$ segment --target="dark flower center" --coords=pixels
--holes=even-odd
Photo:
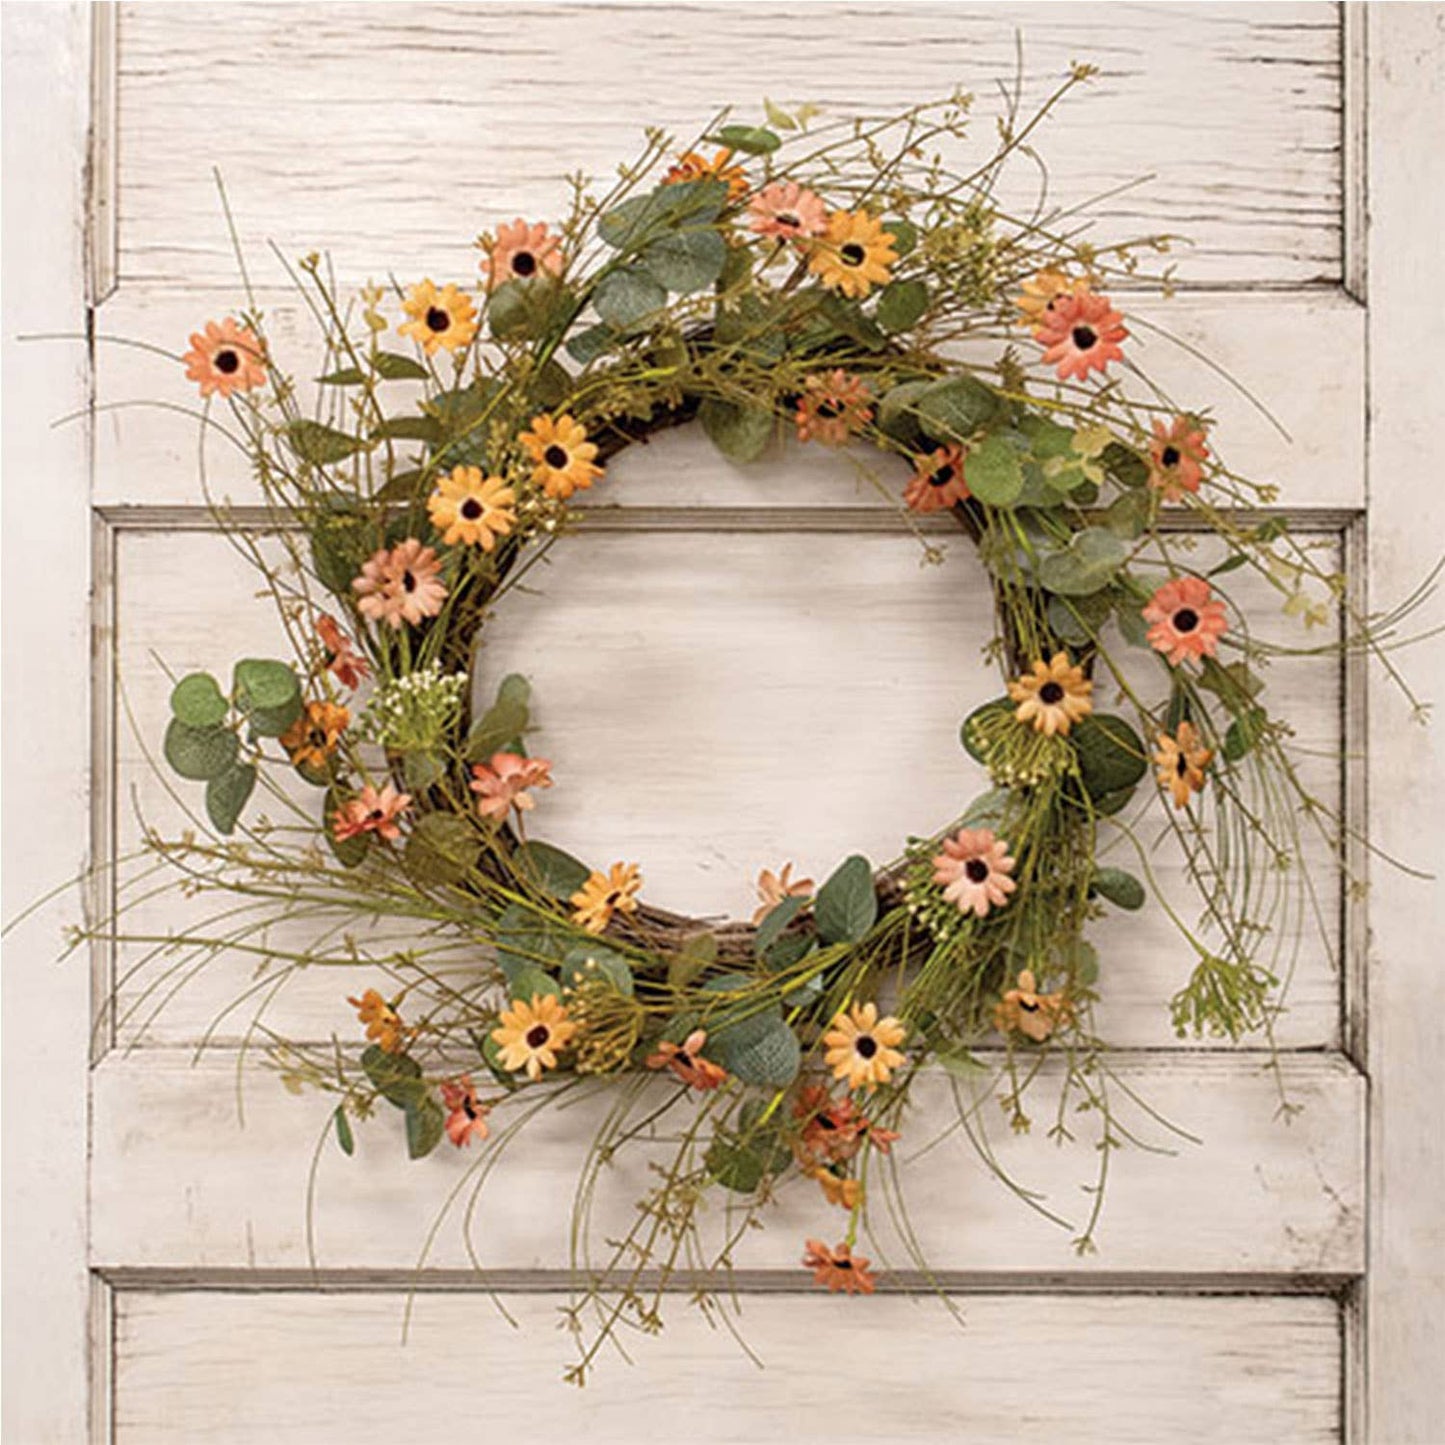
[[[775,215],[776,223],[787,229],[795,230],[801,227],[801,220],[799,216],[790,212],[780,212]]]
[[[934,471],[928,478],[928,483],[931,487],[938,488],[946,486],[954,479],[955,469],[952,464],[948,464]]]
[[[379,822],[385,819],[384,809],[376,808],[366,815],[369,822]]]
[[[402,582],[403,589],[409,594],[415,591],[417,586],[417,582],[413,573],[409,569],[403,573]]]
[[[620,890],[612,890],[606,896],[604,900],[605,905],[611,908],[615,908],[620,902],[624,895]]]
[[[871,1035],[863,1034],[858,1037],[855,1042],[856,1052],[865,1059],[870,1059],[876,1055],[879,1046],[876,1041]]]
[[[975,884],[980,884],[988,879],[990,871],[988,866],[982,859],[975,858],[967,860],[964,871],[968,879]]]
[[[550,1035],[550,1028],[543,1024],[536,1024],[525,1034],[525,1042],[530,1049],[539,1049],[548,1042]]]
[[[557,470],[565,468],[568,464],[570,459],[567,451],[559,445],[554,444],[547,447],[543,455],[543,459],[547,466]]]
[[[816,408],[816,414],[821,418],[828,420],[834,419],[842,415],[844,408],[831,399],[820,402]]]
[[[459,510],[461,515],[468,520],[475,520],[483,514],[484,509],[481,503],[474,497],[468,497],[463,502]]]
[[[1200,621],[1198,615],[1192,608],[1182,608],[1173,615],[1173,626],[1177,632],[1189,632],[1195,629]]]
[[[818,1127],[828,1130],[834,1130],[838,1127],[833,1120],[826,1114],[821,1114],[817,1116],[815,1121]]]
[[[474,1100],[470,1096],[463,1099],[461,1106],[467,1117],[472,1120],[476,1120],[480,1115],[480,1111]]]
[[[1179,449],[1171,445],[1164,448],[1161,455],[1162,465],[1167,468],[1173,468],[1177,466],[1182,458]]]
[[[1189,767],[1187,756],[1181,751],[1178,755],[1176,762],[1176,771],[1179,777],[1184,777],[1187,775]]]
[[[240,358],[234,350],[227,348],[216,352],[213,362],[216,370],[226,375],[231,375],[238,371],[240,366]]]
[[[525,278],[534,275],[537,269],[537,262],[535,257],[531,252],[522,251],[515,254],[512,260],[511,267],[514,275]]]
[[[1032,1013],[1039,1010],[1040,1005],[1036,998],[1021,998],[1018,1001],[1018,1005],[1021,1010]]]
[[[851,242],[842,246],[840,254],[844,264],[853,267],[861,266],[866,258],[866,252],[863,246]]]
[[[1045,683],[1039,690],[1039,698],[1046,705],[1055,705],[1061,701],[1065,695],[1063,687],[1057,682],[1052,680]]]
[[[843,1256],[836,1256],[832,1262],[834,1268],[841,1270],[850,1270],[854,1267],[850,1257]]]
[[[451,320],[447,311],[438,307],[430,307],[426,314],[425,321],[428,328],[437,333],[445,332],[451,326]]]
[[[1072,341],[1076,348],[1082,351],[1086,351],[1097,345],[1098,337],[1093,328],[1085,325],[1073,327],[1071,334]]]

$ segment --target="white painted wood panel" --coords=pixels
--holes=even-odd
[[[215,203],[212,166],[224,169],[243,239],[254,251],[273,238],[289,253],[330,246],[344,275],[358,280],[400,265],[473,274],[472,235],[515,214],[553,215],[567,196],[562,176],[577,170],[605,177],[636,149],[644,123],[693,135],[726,103],[757,116],[762,98],[823,103],[833,115],[885,111],[965,87],[978,95],[976,155],[993,146],[998,84],[1013,81],[1016,29],[1023,28],[1030,100],[1041,99],[1074,60],[1096,62],[1103,73],[1044,133],[1053,202],[1068,206],[1151,176],[1158,178],[1113,200],[1099,237],[1173,232],[1193,241],[1176,256],[1190,282],[1299,285],[1340,279],[1342,220],[1339,8],[1327,4],[1120,5],[888,5],[775,5],[124,5],[120,17],[120,283],[169,290],[231,279],[228,245]],[[1025,160],[1004,195],[1025,215],[1032,211],[1039,173]]]
[[[958,1129],[914,1165],[907,1162],[957,1120],[958,1102],[941,1075],[920,1084],[898,1150],[908,1216],[930,1269],[1008,1276],[1046,1274],[1351,1275],[1361,1268],[1364,1215],[1361,1195],[1363,1078],[1337,1055],[1284,1055],[1282,1081],[1301,1112],[1284,1121],[1275,1082],[1256,1057],[1122,1055],[1111,1061],[1113,1106],[1145,1142],[1178,1150],[1166,1155],[1128,1146],[1111,1155],[1109,1190],[1096,1254],[1076,1255],[1071,1243],[1089,1208],[1097,1166],[1092,1120],[1078,1115],[1069,1122],[1080,1142],[1060,1148],[1046,1138],[1054,1087],[1046,1076],[1029,1106],[1036,1122],[1029,1135],[1014,1136],[997,1104],[985,1096],[973,1116],[1004,1169],[1074,1227],[1062,1227],[1033,1212],[986,1171]],[[110,1055],[95,1072],[92,1257],[99,1267],[307,1269],[307,1184],[313,1151],[320,1150],[314,1218],[317,1263],[324,1269],[415,1269],[430,1226],[458,1185],[458,1201],[440,1225],[429,1268],[468,1269],[463,1216],[471,1185],[463,1176],[497,1145],[462,1154],[446,1145],[424,1161],[408,1163],[397,1117],[389,1110],[357,1129],[357,1155],[348,1160],[333,1143],[326,1099],[294,1097],[264,1072],[245,1077],[245,1123],[236,1114],[239,1080],[233,1053],[161,1049]],[[493,1270],[567,1269],[568,1216],[589,1140],[607,1099],[541,1115],[525,1127],[485,1183],[470,1236],[480,1266]],[[841,1213],[826,1205],[812,1180],[792,1183],[733,1255],[737,1268],[793,1271],[803,1238],[841,1230]],[[649,1144],[619,1151],[598,1189],[593,1239],[613,1237],[635,1217],[635,1201],[649,1186]],[[870,1212],[871,1256],[894,1270],[912,1267],[880,1195]],[[1202,1144],[1174,1140],[1125,1098],[1126,1088]],[[704,1238],[723,1228],[728,1196],[718,1190],[705,1207]],[[499,1129],[512,1105],[492,1117]]]
[[[1312,1297],[1204,1298],[1067,1296],[961,1297],[961,1325],[935,1300],[747,1299],[740,1329],[767,1364],[760,1370],[723,1334],[674,1297],[676,1319],[660,1337],[628,1342],[641,1364],[632,1370],[614,1357],[584,1390],[564,1389],[550,1380],[569,1362],[566,1337],[555,1328],[563,1298],[545,1295],[444,1295],[420,1297],[409,1345],[398,1346],[402,1300],[397,1294],[152,1294],[124,1291],[118,1297],[117,1445],[250,1445],[259,1439],[279,1445],[448,1445],[499,1430],[502,1419],[527,1422],[507,1429],[560,1440],[754,1442],[764,1445],[855,1445],[961,1439],[972,1445],[1103,1445],[1324,1445],[1340,1438],[1340,1324],[1333,1300]],[[516,1331],[501,1318],[498,1303],[519,1320]]]

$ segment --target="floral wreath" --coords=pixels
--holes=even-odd
[[[1262,575],[1308,629],[1345,609],[1348,646],[1380,646],[1348,606],[1343,576],[1323,569],[1278,517],[1243,514],[1275,496],[1222,464],[1206,412],[1178,406],[1132,362],[1131,326],[1104,288],[1123,277],[1171,290],[1139,260],[1170,247],[1162,236],[1095,248],[1061,218],[1011,216],[996,196],[998,176],[1046,112],[1090,71],[1078,66],[1031,120],[1011,110],[996,148],[970,163],[967,96],[876,118],[829,122],[768,104],[766,126],[716,122],[682,153],[659,131],[604,191],[577,177],[561,224],[517,220],[481,237],[480,283],[369,285],[348,302],[315,254],[296,273],[324,340],[318,407],[308,415],[255,307],[194,334],[183,362],[207,403],[202,417],[245,453],[270,505],[281,562],[221,506],[216,516],[268,579],[295,656],[237,661],[229,689],[206,672],[176,682],[163,756],[181,778],[203,783],[211,832],[151,845],[184,868],[191,885],[346,918],[414,923],[430,942],[401,950],[327,940],[276,961],[282,972],[320,960],[380,969],[391,982],[351,996],[366,1041],[318,1048],[272,1035],[271,1055],[288,1082],[335,1098],[328,1126],[349,1155],[356,1122],[394,1107],[408,1152],[510,1146],[537,1109],[612,1088],[622,1102],[591,1142],[592,1174],[626,1142],[671,1149],[628,1234],[579,1264],[581,1292],[598,1310],[575,1379],[616,1327],[656,1323],[643,1271],[728,1272],[729,1249],[703,1250],[697,1220],[718,1189],[747,1222],[788,1179],[801,1176],[841,1222],[806,1240],[801,1261],[828,1290],[871,1294],[878,1270],[857,1248],[874,1196],[892,1201],[911,1085],[929,1065],[1003,1086],[1005,1109],[1017,1128],[1042,1056],[1061,1059],[1064,1096],[1101,1117],[1101,1166],[1120,1144],[1105,1090],[1109,1057],[1091,1022],[1102,979],[1088,926],[1106,910],[1139,910],[1156,884],[1139,831],[1147,815],[1180,841],[1204,916],[1196,927],[1166,902],[1186,963],[1171,1014],[1179,1034],[1270,1032],[1295,944],[1263,925],[1284,895],[1310,884],[1300,860],[1300,827],[1319,830],[1337,858],[1343,825],[1299,780],[1286,723],[1269,710],[1262,668],[1288,649],[1259,641],[1224,589],[1234,568]],[[962,720],[961,741],[994,785],[883,868],[853,854],[821,883],[764,868],[751,923],[687,919],[647,905],[638,861],[582,862],[540,839],[554,771],[529,720],[529,684],[514,674],[473,706],[476,640],[494,606],[561,536],[586,530],[576,495],[605,488],[610,458],[661,429],[695,420],[731,462],[756,464],[783,429],[811,447],[869,442],[913,469],[896,503],[901,528],[936,513],[956,520],[993,584],[1000,692]],[[302,839],[261,817],[231,841],[259,783],[299,821]],[[1127,654],[1153,656],[1155,687],[1144,693],[1125,674]],[[1223,544],[1208,571],[1193,567],[1189,528]],[[1100,860],[1106,833],[1144,876]],[[1091,1248],[1102,1188],[1075,1243]]]

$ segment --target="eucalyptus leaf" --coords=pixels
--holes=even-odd
[[[756,461],[765,450],[774,433],[775,419],[771,410],[762,406],[746,406],[707,397],[700,405],[698,416],[709,438],[721,453],[731,461],[744,465]]]
[[[1145,744],[1133,727],[1124,719],[1115,715],[1094,713],[1075,723],[1069,735],[1075,749],[1084,788],[1092,800],[1133,787],[1143,778],[1148,766]]]
[[[429,812],[418,818],[407,840],[403,854],[403,866],[410,879],[423,885],[440,886],[455,885],[465,880],[477,863],[481,845],[476,829],[467,819],[451,812]]]
[[[936,384],[929,380],[915,380],[898,384],[885,393],[879,402],[876,423],[878,430],[891,439],[912,450],[923,450],[925,443],[921,417],[918,410],[920,399]]]
[[[877,899],[871,865],[862,855],[852,855],[843,862],[819,889],[814,907],[818,935],[824,943],[856,943],[866,936],[877,918]]]
[[[619,334],[611,327],[604,323],[585,329],[571,337],[566,344],[567,353],[582,366],[609,352],[620,339]]]
[[[524,969],[555,968],[575,940],[575,934],[556,916],[541,913],[521,903],[511,903],[505,908],[495,924],[492,934],[498,965],[510,985]]]
[[[907,330],[916,324],[928,309],[929,297],[927,285],[918,278],[891,282],[880,293],[875,314],[878,324],[887,332],[896,334]]]
[[[757,929],[754,944],[756,957],[763,958],[789,925],[808,904],[808,898],[792,896],[783,899],[768,912]]]
[[[300,683],[291,665],[282,662],[266,659],[244,659],[236,664],[233,675],[233,691],[238,705],[247,709],[279,709],[287,706],[302,694]]]
[[[416,1060],[404,1053],[390,1053],[373,1043],[364,1050],[360,1061],[364,1072],[378,1093],[396,1108],[405,1110],[411,1103],[418,1103],[426,1097],[426,1087],[422,1079],[422,1070]]]
[[[645,195],[629,198],[599,218],[596,233],[605,244],[622,251],[641,248],[667,231],[708,224],[717,218],[728,198],[728,184],[712,179],[663,184]]]
[[[738,124],[731,124],[721,128],[717,133],[708,137],[711,142],[725,146],[732,150],[752,155],[763,155],[770,154],[778,149],[781,143],[780,137],[769,129]]]
[[[173,716],[190,727],[205,728],[217,726],[224,721],[230,706],[215,678],[208,673],[198,672],[183,677],[172,690],[170,704]]]
[[[908,255],[916,248],[918,229],[910,222],[902,218],[885,218],[882,224],[885,232],[892,236],[895,253],[900,258]]]
[[[208,818],[221,834],[229,835],[233,832],[241,814],[254,789],[257,778],[257,771],[254,765],[233,763],[230,768],[207,781],[205,799]]]
[[[564,985],[573,987],[586,980],[593,972],[600,973],[610,980],[619,993],[628,998],[634,996],[634,981],[631,966],[625,957],[600,943],[578,943],[568,953],[562,962],[561,975]]]
[[[317,465],[329,465],[344,460],[366,447],[366,442],[362,439],[310,419],[300,418],[285,424],[281,430],[292,451],[304,461]]]
[[[970,492],[980,501],[990,506],[1008,507],[1017,502],[1023,488],[1023,470],[1019,453],[1005,436],[989,435],[968,453],[965,463],[965,478]]]
[[[632,329],[636,323],[659,312],[667,304],[667,290],[641,265],[632,265],[606,273],[592,294],[592,304],[603,321],[620,334]]]
[[[569,853],[548,843],[539,840],[521,843],[514,852],[514,861],[519,875],[556,898],[566,901],[584,885],[591,873],[589,867]]]
[[[675,990],[682,990],[691,985],[699,975],[715,962],[718,954],[718,938],[713,932],[703,931],[691,935],[684,943],[682,947],[668,959],[668,986]]]
[[[1074,597],[1090,595],[1107,586],[1129,556],[1129,548],[1125,541],[1105,527],[1087,527],[1074,534],[1066,548],[1045,555],[1038,564],[1038,579],[1043,589],[1060,595]]]
[[[428,1096],[421,1100],[407,1105],[405,1111],[405,1126],[409,1158],[414,1160],[424,1158],[436,1148],[444,1132],[445,1115],[437,1101]]]
[[[1146,895],[1144,887],[1137,877],[1123,869],[1106,867],[1096,869],[1090,881],[1091,890],[1118,907],[1130,911],[1136,911],[1144,906]]]
[[[929,384],[918,397],[915,406],[923,431],[938,442],[969,443],[977,433],[997,416],[1001,404],[996,394],[985,384],[966,374],[957,374]]]
[[[193,781],[209,781],[228,772],[235,762],[239,748],[237,736],[233,731],[221,727],[193,728],[173,717],[168,726],[163,743],[164,756],[172,768],[180,777]]]

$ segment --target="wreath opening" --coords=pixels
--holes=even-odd
[[[220,502],[216,519],[266,578],[293,653],[178,678],[162,752],[180,779],[202,784],[209,828],[147,846],[180,868],[186,887],[244,900],[267,920],[318,921],[314,945],[271,957],[273,983],[320,963],[364,972],[350,1000],[363,1040],[271,1039],[270,1057],[292,1087],[326,1096],[337,1145],[350,1155],[359,1120],[393,1120],[410,1158],[476,1143],[475,1192],[533,1115],[599,1092],[616,1101],[590,1143],[577,1196],[579,1380],[616,1329],[656,1327],[655,1276],[725,1282],[740,1239],[782,1187],[799,1178],[839,1220],[805,1242],[802,1262],[831,1291],[871,1293],[884,1246],[870,1232],[870,1206],[904,1218],[895,1246],[927,1278],[898,1187],[896,1139],[927,1145],[932,1123],[907,1110],[914,1084],[941,1070],[961,1089],[958,1124],[971,1139],[969,1090],[996,1090],[1015,1129],[1035,1079],[1056,1078],[1059,1136],[1095,1119],[1097,1175],[1073,1242],[1093,1249],[1110,1154],[1131,1140],[1093,1010],[1109,974],[1089,937],[1096,920],[1156,903],[1179,931],[1175,1031],[1233,1039],[1272,1030],[1313,898],[1305,835],[1344,857],[1345,824],[1304,782],[1287,723],[1270,709],[1269,667],[1291,656],[1368,649],[1385,664],[1399,617],[1360,617],[1339,574],[1271,508],[1275,493],[1225,464],[1207,412],[1176,403],[1138,364],[1150,323],[1117,307],[1106,285],[1173,287],[1145,265],[1170,239],[1087,240],[1040,195],[1035,215],[1014,217],[999,200],[998,177],[1042,117],[1013,117],[997,147],[971,160],[966,97],[887,116],[813,126],[814,113],[770,110],[766,126],[717,122],[681,152],[659,131],[609,187],[578,180],[561,223],[517,220],[482,235],[479,283],[367,285],[347,299],[315,254],[295,274],[323,338],[313,404],[273,351],[257,306],[194,333],[184,364],[206,400],[202,427],[240,447],[265,497],[289,560],[277,567]],[[776,866],[760,873],[757,916],[720,922],[654,906],[644,895],[645,859],[577,859],[546,839],[552,769],[525,675],[474,672],[490,615],[587,513],[622,450],[692,422],[736,465],[754,466],[783,430],[810,448],[865,442],[907,465],[906,485],[880,490],[929,553],[945,518],[991,581],[996,680],[959,721],[961,742],[991,783],[880,863],[853,852],[817,884]],[[609,1162],[630,1145],[667,1152],[624,1237],[588,1242],[589,1209]],[[1262,640],[1228,593],[1238,569],[1265,581],[1307,635],[1298,647]],[[1157,885],[1160,840],[1179,849],[1197,898],[1189,917]],[[174,947],[203,960],[226,952],[222,924],[187,928]],[[725,1243],[704,1247],[698,1226],[715,1196],[727,1199]],[[1223,558],[1201,567],[1182,524],[1217,541]],[[1313,937],[1334,957],[1330,919],[1316,916]],[[1340,617],[1336,638],[1320,644],[1308,628]],[[1042,112],[1091,73],[1077,66]]]

